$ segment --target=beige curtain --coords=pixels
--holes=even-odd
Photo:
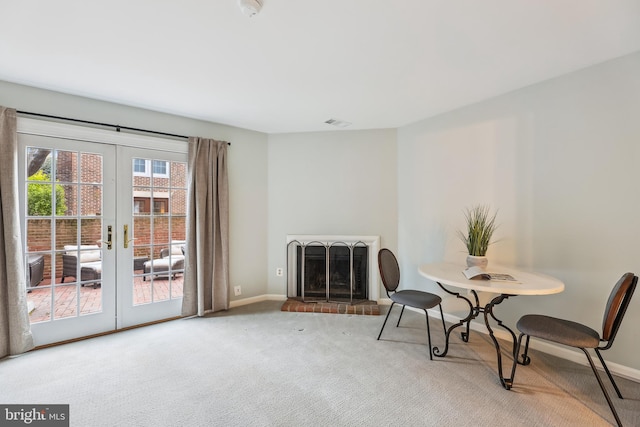
[[[229,309],[229,238],[229,208],[226,154],[228,142],[192,137],[189,140],[188,159],[188,195],[186,249],[184,292],[182,311],[183,316],[197,315],[202,316],[209,312]]]
[[[30,328],[27,305],[26,281],[24,269],[24,259],[22,249],[19,212],[17,158],[18,154],[16,126],[16,110],[0,107],[0,265],[0,358],[25,352],[33,348],[33,340]]]

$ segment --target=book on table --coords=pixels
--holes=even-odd
[[[464,269],[463,272],[464,275],[468,280],[475,279],[483,280],[500,281],[518,283],[518,280],[513,277],[512,275],[504,273],[489,272],[478,266],[474,266]]]

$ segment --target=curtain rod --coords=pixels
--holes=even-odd
[[[118,132],[124,130],[138,132],[184,139],[190,138],[187,136],[156,131],[143,129],[98,122],[84,120],[64,117],[31,112],[16,110],[16,113],[20,114],[33,116],[52,119],[62,120],[80,123],[114,128]],[[228,146],[232,143],[227,142]]]

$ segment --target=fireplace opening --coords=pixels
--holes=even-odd
[[[345,301],[368,300],[368,261],[369,255],[367,246],[354,246],[350,247],[339,245],[328,246],[310,244],[304,247],[296,246],[296,279],[297,295],[307,299],[315,299],[331,301]]]

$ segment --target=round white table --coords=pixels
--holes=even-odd
[[[515,363],[517,362],[516,349],[516,334],[493,314],[494,307],[510,297],[520,295],[547,295],[559,293],[564,290],[564,282],[547,275],[519,270],[500,266],[490,266],[486,269],[488,273],[494,273],[507,274],[513,277],[515,281],[503,281],[480,279],[467,279],[462,271],[467,267],[456,263],[441,262],[419,266],[419,274],[424,277],[437,283],[441,289],[448,293],[466,301],[469,306],[469,314],[463,319],[448,328],[446,332],[445,348],[442,352],[438,347],[433,347],[433,356],[444,357],[448,353],[450,335],[453,330],[466,323],[466,332],[462,332],[461,336],[464,342],[468,342],[469,337],[470,321],[476,318],[480,313],[484,314],[485,324],[496,349],[498,365],[498,373],[502,386],[509,389],[512,383],[512,378],[505,378],[502,373],[502,356],[499,343],[495,336],[489,321],[489,317],[493,318],[499,326],[508,331],[513,339],[512,353]],[[486,292],[497,294],[490,302],[483,306],[480,305],[477,292]],[[473,297],[473,301],[450,288],[456,288],[469,291]]]

